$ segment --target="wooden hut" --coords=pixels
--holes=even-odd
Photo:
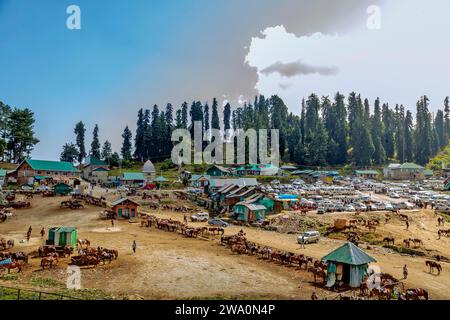
[[[234,215],[236,219],[236,220],[248,222],[253,222],[257,221],[264,220],[266,215],[266,207],[262,205],[251,204],[242,202],[237,204],[234,207]]]
[[[321,259],[328,263],[327,272],[327,287],[340,286],[345,286],[347,285],[352,288],[359,288],[367,273],[368,264],[376,261],[375,259],[350,242],[348,242]]]
[[[77,229],[73,227],[54,227],[49,229],[48,238],[46,242],[47,245],[51,245],[70,246],[74,248],[77,246]]]
[[[138,215],[138,210],[139,204],[127,198],[123,198],[118,200],[117,200],[112,203],[112,209],[115,213],[118,218],[136,218]]]

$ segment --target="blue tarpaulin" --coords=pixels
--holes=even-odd
[[[7,259],[0,261],[0,265],[7,265],[12,263],[12,261],[9,257],[9,259]]]

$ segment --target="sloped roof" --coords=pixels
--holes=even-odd
[[[145,180],[143,173],[135,172],[125,172],[124,174],[123,172],[123,176],[122,180],[137,180],[141,181]]]
[[[421,166],[413,163],[405,163],[400,166],[401,169],[411,169],[409,170],[415,169],[419,170],[422,169],[423,171],[424,167]]]
[[[169,180],[162,176],[159,176],[153,181],[158,182],[168,182]]]
[[[208,171],[214,168],[216,168],[220,171],[226,173],[231,174],[231,170],[232,169],[228,168],[218,165],[214,165],[207,169],[207,171]]]
[[[245,202],[239,202],[241,203],[237,203],[237,205],[242,205],[246,207],[247,208],[252,211],[261,210],[267,210],[267,208],[263,205],[257,205]]]
[[[100,159],[93,155],[90,155],[86,158],[84,166],[86,166],[85,167],[90,165],[97,166],[107,166],[108,164],[104,161],[100,160]]]
[[[111,203],[112,206],[115,206],[120,204],[126,201],[132,202],[133,203],[137,205],[139,205],[138,203],[128,198],[122,198],[120,199],[119,199]]]
[[[143,173],[154,173],[156,172],[155,168],[153,164],[150,160],[147,160],[144,165],[143,168]]]
[[[2,169],[0,169],[0,177],[5,177],[7,172],[6,170]]]
[[[226,185],[235,184],[239,186],[257,186],[258,184],[257,179],[255,178],[242,178],[238,179],[211,179],[210,182],[211,186],[220,188]]]
[[[376,175],[381,174],[378,171],[374,170],[357,170],[356,169],[355,174],[360,175]]]
[[[32,168],[33,170],[48,171],[58,171],[71,172],[75,172],[75,169],[72,163],[69,162],[55,161],[40,160],[29,159],[24,161],[29,164]]]
[[[327,261],[336,262],[353,265],[362,265],[367,264],[372,262],[376,262],[376,260],[363,251],[351,242],[347,242],[342,246],[322,258],[322,260]]]
[[[101,171],[109,171],[109,169],[103,167],[99,167],[93,170],[94,172]]]

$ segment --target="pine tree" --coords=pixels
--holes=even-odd
[[[111,143],[107,140],[106,140],[103,145],[101,155],[103,160],[109,163],[110,163],[110,159],[112,155],[112,150]]]
[[[438,110],[436,114],[435,121],[434,119],[435,128],[437,135],[439,143],[439,148],[441,148],[445,147],[448,143],[448,137],[446,132],[445,131],[445,126],[444,113],[442,110]]]
[[[431,120],[431,116],[428,110],[428,98],[424,95],[417,103],[416,127],[415,134],[415,143],[416,141],[415,150],[415,159],[417,163],[421,165],[425,165],[428,161],[432,153],[432,139]]]
[[[121,154],[123,159],[128,161],[132,159],[131,151],[132,147],[132,134],[127,125],[122,135],[123,141],[122,147],[121,150]]]
[[[72,143],[66,143],[63,147],[63,149],[60,155],[60,161],[71,162],[73,163],[74,162],[78,160],[79,152],[76,145]]]
[[[182,129],[187,129],[188,127],[188,106],[187,102],[185,102],[182,104],[181,111],[181,117]]]
[[[144,112],[141,108],[138,112],[137,126],[136,130],[135,139],[135,145],[134,158],[139,160],[139,161],[143,162],[145,153],[145,140],[144,119]]]
[[[208,131],[210,128],[210,123],[209,106],[207,102],[204,106],[203,112],[204,112],[203,118],[204,122],[204,129],[203,127],[204,132]]]
[[[213,99],[212,108],[211,127],[212,129],[216,129],[220,130],[220,123],[218,109],[218,103],[216,98]]]
[[[381,120],[381,113],[380,100],[378,97],[375,102],[374,108],[374,112],[371,123],[371,133],[372,139],[374,146],[373,163],[376,165],[380,165],[385,163],[386,159],[386,154],[383,146],[382,141],[383,128]]]
[[[288,109],[281,98],[275,95],[270,98],[270,112],[271,124],[273,129],[279,129],[279,153],[282,160],[285,155],[285,151],[287,146],[287,125]],[[251,106],[249,106],[248,109],[251,110]],[[244,130],[245,128],[245,122],[244,124]],[[249,121],[253,119],[249,119]]]
[[[100,159],[101,155],[100,149],[99,134],[99,129],[97,124],[96,124],[93,131],[93,139],[91,145],[91,149],[90,154]]]
[[[224,130],[226,131],[230,129],[231,127],[231,121],[230,123],[231,117],[231,107],[229,103],[227,103],[224,108],[223,116],[224,126]]]
[[[444,119],[444,131],[446,135],[446,143],[450,136],[450,98],[448,97],[446,97],[444,101],[444,114],[445,112]]]
[[[383,104],[382,108],[382,112],[383,130],[384,128],[383,137],[383,146],[385,150],[387,159],[393,159],[395,154],[394,135],[395,126],[393,113],[389,108],[389,104]]]
[[[76,144],[79,152],[78,153],[78,157],[77,159],[80,164],[86,156],[85,139],[85,133],[86,131],[84,123],[81,121],[77,123],[75,127],[74,132],[76,136]]]
[[[405,119],[404,108],[403,106],[399,106],[397,105],[395,109],[395,146],[397,158],[397,160],[403,163],[405,159],[404,154],[404,129],[403,127]]]
[[[404,130],[404,146],[405,144],[404,153],[404,158],[406,162],[412,162],[414,157],[414,153],[413,134],[413,118],[412,113],[408,110],[406,113],[405,121],[403,126]]]

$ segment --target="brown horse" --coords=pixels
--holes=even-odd
[[[438,263],[433,261],[428,260],[425,262],[426,266],[430,268],[430,273],[433,273],[435,268],[438,272],[438,274],[439,276],[442,270],[442,266]]]
[[[11,263],[4,265],[0,266],[0,268],[3,268],[8,270],[8,274],[10,274],[11,269],[18,269],[18,273],[20,273],[22,269],[22,266],[20,262],[16,261],[12,261]]]
[[[385,237],[383,240],[383,242],[387,243],[389,245],[391,242],[393,246],[394,244],[395,246],[395,238],[391,237]]]
[[[58,264],[58,258],[56,257],[45,257],[41,259],[41,265],[43,271],[47,265],[49,268],[50,269]]]

